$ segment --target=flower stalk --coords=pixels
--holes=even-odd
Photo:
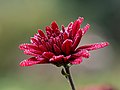
[[[69,67],[70,69],[70,67],[66,65],[65,67],[64,65],[65,70],[67,74],[67,78],[70,84],[72,90],[75,90],[75,86],[73,81],[72,78],[70,71]]]

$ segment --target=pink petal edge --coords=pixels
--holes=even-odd
[[[24,61],[20,62],[20,66],[31,66],[35,64],[37,64],[41,61],[38,61],[33,57],[26,60],[22,60]]]
[[[80,58],[82,57],[78,58],[70,62],[72,64],[80,64],[82,62],[82,58]]]
[[[87,45],[81,46],[75,50],[78,51],[82,49],[85,49],[89,51],[93,50],[97,50],[98,49],[103,48],[109,45],[109,43],[107,42],[103,42],[99,43],[89,44]]]

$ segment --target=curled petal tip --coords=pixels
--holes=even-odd
[[[24,44],[20,44],[19,47],[20,50],[23,50],[27,48],[26,44],[27,45],[25,42]]]
[[[86,47],[86,50],[90,51],[93,50],[100,49],[105,47],[109,45],[109,43],[107,42],[100,42],[102,43],[97,43],[89,45],[86,45],[89,47]]]
[[[26,66],[29,66],[27,65],[26,64],[25,62],[27,61],[25,60],[21,62],[20,63],[19,65],[23,67]]]
[[[90,28],[90,24],[87,23],[85,27],[83,28],[86,30],[88,30]]]
[[[32,65],[40,63],[40,61],[37,61],[35,57],[32,57],[26,60],[23,60],[22,63],[21,61],[19,65],[22,66],[32,66]]]
[[[80,20],[81,24],[84,19],[83,17],[79,17],[78,20]]]
[[[19,65],[23,67],[27,66],[31,66],[35,64],[37,64],[41,61],[31,61],[25,60],[21,62],[20,63]]]
[[[101,42],[98,46],[98,48],[103,48],[109,45],[109,42]]]
[[[86,27],[87,26],[89,28],[90,28],[90,24],[87,23]]]
[[[88,24],[81,29],[82,31],[82,35],[83,35],[87,32],[90,27],[90,24]]]
[[[42,30],[38,29],[38,33],[40,36],[45,38],[45,35]]]
[[[53,21],[51,24],[51,28],[54,29],[58,29],[58,25],[57,25],[56,21]]]
[[[20,50],[22,50],[22,44],[20,44],[19,47]]]
[[[110,43],[108,42],[103,42],[107,45],[106,46],[110,45]]]
[[[35,63],[32,61],[25,60],[21,62],[20,63],[19,65],[23,67],[27,66],[31,66]]]
[[[82,17],[78,17],[78,19],[85,19]]]

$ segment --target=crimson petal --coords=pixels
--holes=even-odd
[[[62,31],[65,32],[65,26],[64,25],[60,26],[62,27]]]
[[[82,35],[84,35],[90,27],[90,25],[88,24],[81,29],[82,31]]]
[[[35,45],[33,44],[29,44],[25,43],[27,44],[22,44],[18,47],[22,50],[30,49],[34,49],[37,50],[39,48]]]
[[[54,51],[56,54],[60,54],[61,52],[60,48],[55,44],[53,45]]]
[[[80,27],[80,25],[84,19],[85,18],[80,17],[73,23],[72,28],[72,36],[74,37],[76,33]]]
[[[73,58],[84,57],[85,58],[89,58],[90,54],[86,49],[83,49],[78,52],[72,55]]]
[[[58,26],[56,22],[54,21],[53,23],[52,21],[51,28],[54,30],[58,29]]]
[[[80,30],[78,30],[74,40],[74,42],[72,46],[72,51],[76,50],[75,49],[78,45],[81,39],[82,35],[82,31]]]
[[[20,66],[32,66],[32,65],[40,63],[42,61],[37,61],[35,57],[33,57],[26,60],[23,60],[20,64]]]
[[[51,52],[44,52],[42,55],[44,58],[49,59],[53,57],[55,55]]]
[[[28,50],[24,50],[24,54],[31,55],[35,56],[33,55],[37,56],[35,55],[41,55],[43,53],[39,50],[29,49]]]
[[[38,29],[38,32],[40,36],[46,38],[46,37],[42,30]]]
[[[57,23],[54,21],[53,23],[52,21],[51,28],[52,28],[54,33],[52,33],[56,35],[55,36],[59,35],[60,33]]]
[[[40,41],[36,40],[33,36],[30,40],[31,43],[37,45],[39,45],[39,42]]]
[[[63,52],[67,55],[69,55],[71,50],[71,48],[73,41],[69,39],[66,39],[63,43],[61,48]]]
[[[68,34],[65,32],[63,34],[63,39],[65,40],[69,38]]]
[[[80,57],[72,61],[69,62],[72,64],[80,64],[82,62],[82,58]]]
[[[102,43],[98,43],[87,45],[85,45],[80,47],[75,51],[80,51],[81,49],[85,49],[89,51],[98,49],[103,48],[109,45],[109,43],[107,42],[100,42]]]
[[[58,55],[60,56],[52,56],[54,57],[49,60],[51,62],[61,62],[62,61],[64,56],[62,55]]]

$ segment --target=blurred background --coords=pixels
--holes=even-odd
[[[49,25],[52,21],[56,20],[60,28],[63,23],[66,27],[69,22],[76,20],[80,16],[85,18],[85,19],[82,25],[83,27],[87,22],[92,26],[83,38],[80,44],[81,45],[105,41],[110,42],[110,46],[103,49],[91,52],[91,57],[88,59],[83,61],[83,63],[79,65],[73,66],[71,69],[72,74],[77,88],[84,87],[90,85],[111,85],[118,88],[120,90],[120,34],[120,0],[0,0],[0,90],[57,90],[71,90],[67,82],[64,77],[60,74],[61,68],[57,68],[56,66],[52,65],[37,65],[30,67],[20,67],[19,62],[29,57],[29,56],[23,54],[23,52],[19,50],[18,46],[22,43],[29,43],[29,38],[35,34],[39,28],[45,31],[45,26]]]

